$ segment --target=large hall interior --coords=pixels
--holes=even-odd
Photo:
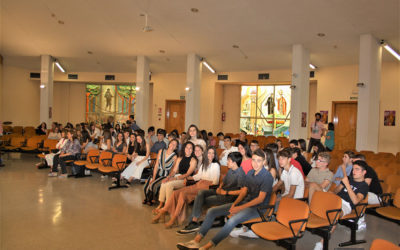
[[[209,242],[217,249],[282,249],[294,246],[298,249],[399,249],[400,211],[400,0],[277,1],[265,0],[243,1],[177,0],[173,1],[131,0],[40,1],[20,0],[0,0],[0,249],[178,249],[192,249],[176,244],[193,240],[198,233],[179,234],[195,212],[197,193],[191,193],[176,221],[180,225],[168,226],[154,218],[166,211],[160,198],[169,177],[163,176],[162,153],[169,154],[170,143],[176,139],[176,158],[170,173],[190,154],[184,151],[192,144],[190,156],[198,163],[196,170],[188,170],[170,177],[185,183],[166,192],[166,198],[179,197],[178,188],[203,189],[196,178],[207,170],[201,166],[214,163],[208,152],[213,153],[219,164],[217,185],[222,185],[225,177],[233,171],[226,161],[230,152],[239,151],[241,162],[248,160],[251,171],[273,173],[268,166],[270,150],[275,158],[274,185],[268,193],[284,203],[301,201],[308,211],[306,222],[299,232],[283,239],[270,239],[266,230],[258,231],[257,224],[276,222],[299,212],[301,208],[291,208],[286,217],[279,210],[278,202],[272,203],[278,209],[260,223],[239,223],[234,230],[251,231],[254,237],[228,235],[220,242],[215,240],[228,225],[235,212],[227,216],[204,237],[201,246]],[[282,174],[287,171],[280,161],[287,153],[303,158],[313,170],[319,169],[328,151],[327,168],[334,174],[340,171],[344,179],[373,178],[380,187],[377,204],[370,204],[371,186],[368,195],[356,202],[350,194],[351,204],[365,204],[352,211],[355,218],[337,217],[320,231],[311,228],[316,210],[310,196],[328,195],[341,186],[346,189],[346,181],[329,179],[329,187],[315,192],[308,176],[303,171],[304,195],[299,199],[280,197],[291,194]],[[67,160],[61,145],[73,145],[77,136],[80,142],[79,153]],[[264,152],[264,167],[260,170],[254,165],[257,149],[250,148],[254,143]],[[365,177],[357,177],[353,172],[359,159],[367,164]],[[129,165],[140,168],[139,177],[124,177]],[[148,185],[153,185],[152,174],[161,180],[148,200]],[[251,193],[247,174],[239,192]],[[212,206],[203,205],[201,220],[205,221]],[[350,240],[366,240],[357,244],[339,245]],[[164,143],[165,150],[153,150],[157,143]],[[283,185],[279,194],[272,188],[276,183]],[[317,245],[324,236],[327,244]],[[354,166],[346,175],[347,164]],[[351,163],[345,163],[345,157],[355,160]],[[173,219],[171,211],[165,222]],[[366,228],[358,223],[365,220]]]

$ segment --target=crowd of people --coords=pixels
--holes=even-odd
[[[111,119],[100,127],[93,124],[78,123],[74,128],[71,123],[63,127],[54,122],[48,136],[59,139],[57,146],[58,152],[46,155],[45,159],[51,169],[49,177],[65,177],[67,172],[65,162],[75,157],[78,153],[87,152],[94,148],[127,155],[127,166],[120,175],[114,177],[129,185],[143,179],[143,171],[148,165],[150,152],[157,153],[154,166],[145,182],[143,205],[155,206],[151,223],[165,222],[165,229],[179,225],[183,227],[176,232],[180,235],[196,233],[194,240],[178,244],[179,249],[208,249],[219,244],[226,236],[255,238],[259,236],[244,226],[235,229],[236,226],[247,220],[259,217],[259,210],[264,210],[274,192],[277,196],[275,211],[279,208],[279,202],[283,197],[302,199],[308,193],[308,203],[316,191],[335,192],[342,200],[343,215],[349,214],[356,205],[368,196],[368,204],[378,204],[382,189],[375,172],[366,162],[364,156],[347,150],[343,156],[343,162],[334,173],[330,171],[331,151],[335,145],[329,144],[325,146],[319,141],[326,131],[319,123],[320,118],[316,113],[316,121],[310,130],[314,136],[310,141],[308,149],[304,139],[293,139],[289,141],[289,147],[284,148],[279,139],[261,149],[257,140],[247,141],[246,132],[241,131],[238,137],[234,138],[221,132],[217,134],[217,141],[211,132],[200,131],[196,125],[190,125],[187,132],[170,131],[167,136],[166,130],[149,127],[146,133],[135,124],[134,117],[122,125],[116,124]],[[216,235],[202,246],[201,241],[220,216],[230,216]],[[41,124],[37,129],[37,134],[46,131],[46,124]],[[334,137],[332,125],[324,136]],[[191,202],[195,202],[187,219],[187,207]],[[359,229],[366,228],[365,220],[361,219],[359,223]],[[229,171],[222,177],[221,166],[226,166]],[[307,150],[312,152],[311,160],[306,159]],[[318,242],[314,249],[322,249],[322,242]],[[201,224],[203,208],[208,208]],[[57,174],[59,165],[62,173]],[[217,153],[218,148],[223,153]],[[170,220],[165,220],[167,214]]]

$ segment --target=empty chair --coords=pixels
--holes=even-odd
[[[380,181],[381,180],[385,180],[389,175],[393,174],[393,170],[391,168],[384,166],[380,166],[382,167],[377,167],[375,170],[376,173]]]
[[[26,145],[19,148],[23,151],[38,151],[39,147],[40,147],[43,140],[42,137],[37,136],[33,136],[33,137],[27,139],[26,144]]]
[[[25,142],[26,138],[22,136],[13,136],[12,138],[11,136],[10,144],[9,146],[5,146],[4,149],[8,151],[13,151],[18,150],[22,147]]]
[[[333,226],[337,224],[341,211],[342,202],[340,197],[335,194],[319,191],[314,193],[311,201],[310,206],[311,213],[307,225],[307,230],[314,234],[316,234],[324,238],[323,249],[327,250],[329,245],[329,240],[331,236],[331,231]]]
[[[124,185],[120,185],[120,176],[123,170],[125,169],[127,156],[123,154],[114,154],[112,159],[112,163],[111,166],[107,165],[103,165],[99,166],[98,170],[102,173],[108,175],[113,175],[116,179],[115,183],[110,187],[108,188],[109,190],[119,188],[125,188],[128,186]]]
[[[43,142],[43,146],[38,149],[44,153],[50,153],[57,149],[56,146],[58,142],[58,140],[50,139],[45,139]]]
[[[400,250],[400,247],[396,246],[394,243],[381,239],[374,239],[374,240],[371,245],[370,250],[383,250],[381,249],[390,250]]]
[[[399,187],[396,191],[394,198],[393,203],[394,206],[390,206],[378,208],[376,210],[377,213],[382,216],[400,224],[400,189]]]
[[[102,151],[99,156],[92,156],[88,157],[90,161],[90,163],[86,163],[85,166],[87,169],[92,170],[97,170],[101,165],[111,166],[112,162],[112,153],[108,151]]]
[[[390,193],[394,193],[399,187],[400,189],[400,175],[397,175],[394,174],[390,175],[386,178],[385,183],[389,186],[388,191]]]
[[[278,245],[282,245],[289,249],[295,249],[297,239],[302,237],[304,233],[308,219],[309,215],[309,206],[304,202],[290,198],[282,198],[281,202],[280,202],[276,217],[277,221],[271,222],[265,222],[253,224],[251,227],[254,233],[264,239],[273,241],[277,242]]]

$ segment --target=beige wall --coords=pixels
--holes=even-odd
[[[239,129],[240,97],[240,84],[253,84],[290,83],[291,75],[291,70],[273,70],[264,72],[270,73],[270,80],[257,81],[258,72],[229,72],[229,82],[217,81],[217,76],[204,71],[202,76],[200,122],[199,127],[216,133],[220,131],[236,133]],[[0,91],[1,119],[14,121],[14,125],[30,125],[35,126],[40,123],[39,118],[39,100],[40,96],[39,81],[29,80],[29,74],[32,70],[8,66],[5,61],[3,66],[2,79],[3,83]],[[379,143],[379,151],[396,152],[400,151],[400,63],[394,62],[390,63],[385,62],[382,66]],[[83,121],[85,117],[85,86],[84,82],[104,82],[104,73],[79,73],[79,81],[67,80],[65,74],[55,73],[53,120],[64,123],[68,121],[75,123]],[[350,96],[355,96],[357,89],[355,85],[358,79],[358,65],[353,65],[331,67],[318,69],[313,80],[317,80],[315,111],[328,110],[331,118],[332,101],[341,101],[350,100]],[[180,96],[185,95],[186,73],[161,73],[152,75],[153,88],[152,102],[150,122],[157,128],[164,128],[165,106],[166,100],[180,99]],[[384,110],[397,110],[396,127],[383,127],[383,114]],[[117,78],[115,82],[134,82],[136,74],[116,74]],[[226,114],[226,120],[222,123],[221,118],[223,110]],[[160,117],[158,113],[159,106],[162,110]]]
[[[14,126],[18,125],[29,126],[38,126],[40,122],[39,120],[40,108],[40,81],[34,81],[29,79],[29,70],[26,69],[9,66],[5,62],[3,66],[3,81],[2,96],[1,100],[2,104],[2,115],[1,119],[4,121],[12,121]]]

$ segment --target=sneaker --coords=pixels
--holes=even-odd
[[[323,250],[323,246],[322,242],[317,242],[315,245],[314,250]]]
[[[177,232],[178,235],[183,235],[196,232],[197,231],[200,229],[200,224],[196,222],[191,221],[187,226],[182,229],[178,231]]]
[[[57,177],[61,178],[68,178],[68,174],[62,174]]]
[[[247,238],[251,238],[254,239],[259,238],[259,236],[255,234],[252,230],[248,229],[250,230],[248,230],[245,232],[240,234],[239,237]]]
[[[236,228],[230,232],[230,236],[234,238],[238,238],[240,234],[244,233],[245,232],[245,228],[247,227],[243,226],[240,228]]]
[[[201,245],[193,240],[190,241],[185,243],[179,243],[177,244],[177,248],[182,250],[193,249],[199,249],[200,246]]]
[[[366,230],[367,226],[366,227],[366,222],[365,221],[363,222],[358,224],[358,227],[357,232],[361,231]]]
[[[57,177],[57,173],[56,172],[52,172],[47,175],[50,177]]]

